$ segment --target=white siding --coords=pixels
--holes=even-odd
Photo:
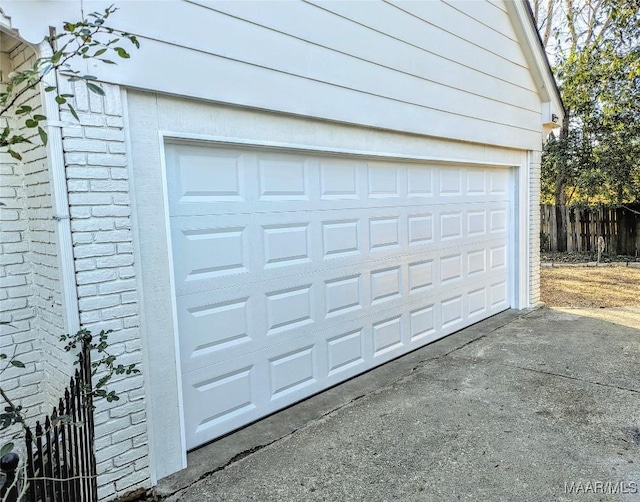
[[[112,20],[115,26],[140,35],[142,49],[134,52],[131,62],[120,62],[119,66],[96,65],[90,71],[105,81],[150,90],[387,129],[527,149],[538,147],[541,116],[538,92],[511,23],[505,11],[484,0],[465,2],[436,0],[425,2],[280,2],[183,0],[171,2],[123,2]],[[85,1],[85,12],[98,4]]]

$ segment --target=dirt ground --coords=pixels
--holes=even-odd
[[[640,306],[640,269],[627,267],[544,267],[541,270],[541,288],[542,300],[547,306],[557,307],[590,308]]]

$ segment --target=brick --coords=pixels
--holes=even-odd
[[[117,205],[130,205],[130,197],[128,193],[127,194],[121,193],[116,193],[118,194],[113,194],[113,203]]]
[[[107,218],[90,218],[85,220],[73,220],[71,223],[71,228],[73,232],[83,232],[106,231],[112,230],[114,227],[114,220]],[[95,242],[99,242],[97,238]]]
[[[86,165],[87,155],[84,153],[68,152],[64,154],[65,162],[68,166],[71,165]],[[70,168],[67,167],[66,171],[69,172]]]
[[[122,153],[126,153],[126,145],[123,143],[109,143],[108,145],[108,149],[109,153],[115,154]]]
[[[67,180],[67,188],[69,192],[85,192],[89,191],[89,182],[85,180]]]
[[[84,139],[74,138],[72,139],[67,139],[63,141],[65,151],[87,152],[104,153],[107,151],[106,145],[103,141],[91,139]]]
[[[105,192],[128,192],[129,188],[129,183],[125,180],[92,180],[90,183],[91,189],[92,191]]]
[[[84,135],[86,138],[120,142],[124,142],[124,134],[122,129],[116,128],[111,129],[102,127],[84,127]]]
[[[131,227],[131,220],[128,218],[116,218],[114,221],[114,225],[116,229],[130,229]]]
[[[111,437],[114,444],[121,442],[146,433],[147,428],[146,423],[142,423],[135,425],[130,425],[127,427],[118,431],[114,432]],[[118,459],[114,459],[114,465],[118,466]],[[137,456],[130,460],[136,460]],[[121,458],[128,454],[126,454],[119,457]]]
[[[138,299],[138,295],[137,291],[132,291],[128,292],[125,292],[121,294],[121,300],[123,304],[132,303],[136,303]]]
[[[3,253],[26,253],[29,249],[29,245],[28,241],[24,240],[23,241],[2,243],[2,247]]]
[[[91,285],[87,285],[79,286],[77,289],[78,297],[83,298],[85,297],[96,296],[98,295],[98,286],[94,284],[89,284]]]
[[[83,271],[94,270],[96,269],[96,264],[95,259],[91,258],[87,258],[85,259],[75,260],[75,268],[77,272]]]
[[[114,459],[114,465],[116,468],[122,466],[135,463],[135,461],[148,455],[148,452],[146,448],[135,448],[119,456]]]
[[[24,286],[19,286],[11,288],[6,291],[8,293],[8,297],[13,298],[22,298],[30,296],[33,294],[33,290],[32,286],[28,285],[22,285]],[[4,309],[4,303],[3,306]]]
[[[97,206],[92,208],[91,211],[92,215],[96,217],[125,217],[130,216],[131,211],[129,207],[125,206],[118,206],[113,205],[109,206]]]
[[[135,472],[120,479],[116,481],[115,485],[118,492],[122,491],[126,489],[131,489],[142,485],[146,487],[149,483],[147,471],[142,471],[140,472]]]
[[[135,280],[117,280],[119,281],[100,284],[99,287],[100,294],[119,293],[127,291],[132,291],[136,289],[137,285]]]
[[[112,270],[95,270],[97,271],[79,272],[76,275],[77,283],[80,285],[86,284],[97,283],[113,280],[117,278],[116,272]]]
[[[81,311],[87,311],[101,309],[118,305],[120,302],[118,295],[114,295],[110,296],[105,296],[89,298],[84,298],[79,300],[79,307]]]
[[[101,258],[96,261],[98,268],[103,268],[118,267],[125,266],[133,264],[133,255],[115,255]]]
[[[68,178],[87,179],[107,179],[111,176],[108,168],[95,167],[70,167],[66,170]]]
[[[136,304],[127,304],[102,310],[102,315],[105,320],[130,316],[138,314],[138,309]]]
[[[81,126],[66,125],[62,130],[62,136],[64,139],[71,138],[83,138],[83,130]]]
[[[123,279],[127,279],[135,277],[135,270],[133,266],[128,266],[130,267],[126,267],[120,268],[118,272],[119,278]]]
[[[95,235],[95,243],[114,242],[125,242],[131,240],[131,232],[128,230],[113,230],[115,231],[101,232],[97,232]]]
[[[2,254],[0,257],[0,266],[4,266],[20,264],[24,264],[24,259],[22,254]]]
[[[106,119],[106,124],[110,127],[124,127],[124,122],[123,118],[119,116],[115,116],[111,117],[107,116]]]
[[[104,155],[98,154],[88,154],[88,163],[91,165],[113,167],[123,167],[127,165],[127,160],[125,155],[119,154],[112,153]]]
[[[69,195],[69,203],[72,205],[110,205],[112,202],[112,197],[107,193],[73,193]]]
[[[113,468],[105,472],[99,474],[99,479],[101,483],[112,483],[117,480],[134,472],[133,469],[133,465],[129,465],[117,469]],[[96,452],[96,457],[99,457],[99,451]]]
[[[19,215],[18,211],[4,208],[5,207],[0,207],[0,221],[4,222],[7,221],[14,221],[19,219]]]
[[[129,177],[128,172],[126,168],[112,167],[110,170],[110,175],[112,179],[117,180],[115,179],[120,179],[127,180]]]
[[[74,255],[76,258],[97,257],[111,255],[115,254],[115,246],[110,243],[99,243],[101,244],[81,245],[75,246],[74,251]]]
[[[87,218],[91,217],[92,213],[92,208],[89,206],[72,206],[70,209],[70,214],[71,218],[76,219],[80,219]]]
[[[116,494],[115,485],[111,483],[98,487],[97,496],[98,494],[98,500],[104,500],[113,498]],[[100,480],[100,477],[97,478]]]

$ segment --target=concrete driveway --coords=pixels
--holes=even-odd
[[[640,310],[606,311],[562,311],[543,308],[526,313],[509,311],[482,322],[319,395],[189,454],[189,468],[161,482],[157,491],[172,501],[387,501],[487,501],[640,500]]]

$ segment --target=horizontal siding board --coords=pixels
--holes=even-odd
[[[527,67],[526,61],[519,47],[519,43],[462,12],[441,1],[433,1],[421,2],[402,0],[387,0],[390,4],[416,16],[425,22],[454,35],[465,41],[479,46],[519,66]]]
[[[221,56],[241,62],[349,89],[441,111],[449,111],[458,115],[485,120],[489,112],[489,121],[535,130],[538,126],[538,111],[517,106],[404,73],[288,36],[245,21],[184,3],[183,15],[190,16],[192,23],[189,38],[180,45],[185,51],[194,50]],[[179,24],[168,24],[156,13],[151,13],[138,33],[142,37],[155,35],[164,27],[163,40],[176,42],[184,37],[184,32]],[[135,2],[129,8],[127,19],[140,19],[148,11],[142,3]],[[217,27],[212,34],[208,28],[213,25]],[[127,31],[134,27],[124,26]],[[234,40],[232,44],[224,42],[229,40]]]
[[[246,9],[234,2],[223,3],[235,15],[244,15],[249,21],[236,18],[184,1],[181,15],[192,19],[190,32],[187,39],[180,24],[168,24],[158,13],[147,15],[149,8],[142,2],[133,2],[125,5],[127,15],[121,29],[132,32],[137,28],[138,35],[213,54],[301,76],[306,76],[348,87],[358,88],[358,82],[351,79],[343,81],[324,78],[319,72],[351,67],[363,69],[363,60],[383,68],[361,70],[367,73],[376,72],[385,74],[394,69],[401,73],[396,79],[403,78],[410,81],[417,77],[425,80],[425,87],[415,96],[421,99],[418,104],[426,106],[425,98],[435,96],[440,105],[451,97],[451,102],[482,102],[478,107],[467,108],[467,113],[476,108],[480,113],[483,106],[490,106],[482,99],[487,98],[494,101],[538,113],[540,108],[539,99],[535,92],[496,79],[492,76],[461,65],[413,46],[386,36],[309,5],[296,2],[282,4],[269,2],[256,4],[256,9]],[[267,29],[257,23],[264,18],[277,26]],[[146,22],[141,26],[131,21],[145,17]],[[384,82],[387,78],[376,75],[372,82]],[[518,110],[500,115],[521,114]],[[311,39],[311,43],[304,42],[302,36]],[[371,89],[361,89],[367,92],[379,93]],[[322,49],[327,42],[333,47]],[[217,26],[212,33],[209,26]],[[396,88],[410,87],[410,83]],[[320,23],[322,30],[316,29]],[[314,61],[309,61],[312,53]]]
[[[505,8],[503,0],[486,0],[487,2],[497,9],[507,13],[506,6]]]
[[[443,0],[446,4],[452,8],[460,11],[464,14],[475,19],[479,22],[487,26],[506,37],[518,43],[517,36],[514,31],[509,18],[506,12],[500,12],[496,7],[485,0]]]
[[[160,67],[167,61],[172,61],[170,70],[161,76],[162,87],[173,94],[198,98],[256,108],[265,109],[381,128],[462,140],[509,146],[528,149],[540,142],[540,133],[529,130],[481,120],[408,104],[346,89],[304,78],[294,76],[194,51],[185,51],[178,47],[146,39],[138,54],[140,59]],[[126,73],[121,74],[120,79],[124,85],[134,87],[151,69],[144,65],[131,65]],[[96,67],[96,77],[108,81],[111,74],[102,67]],[[216,78],[212,78],[209,69],[211,58],[215,58]]]
[[[483,69],[466,66],[412,44],[379,32],[306,3],[285,3],[259,2],[248,9],[238,2],[225,2],[213,4],[207,3],[205,7],[234,16],[242,17],[253,23],[303,40],[377,64],[442,84],[466,92],[483,96],[534,111],[539,111],[539,98],[535,90],[521,87],[506,80],[496,79],[493,67]]]
[[[313,4],[358,23],[412,44],[432,53],[445,53],[446,57],[462,65],[489,73],[498,78],[532,91],[537,89],[531,78],[529,70],[523,65],[514,64],[497,54],[482,47],[482,41],[472,43],[426,22],[390,4],[384,3],[367,3],[367,9],[358,8],[358,4],[350,2],[313,1]],[[423,2],[429,5],[436,2]]]

